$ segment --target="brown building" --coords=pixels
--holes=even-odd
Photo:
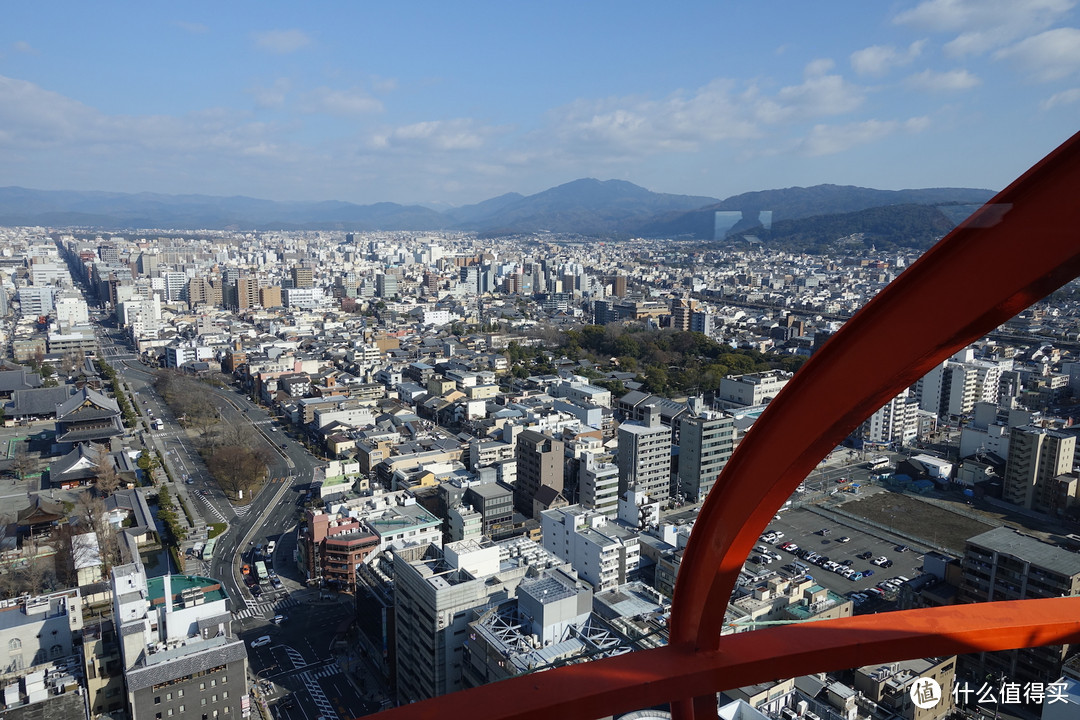
[[[308,577],[342,589],[353,590],[356,585],[356,569],[370,553],[378,548],[379,538],[358,521],[352,518],[344,518],[309,509],[305,514],[306,531],[301,537],[301,548],[304,555]]]
[[[517,477],[514,493],[514,502],[516,509],[527,517],[533,517],[533,501],[541,487],[550,487],[560,493],[563,489],[564,444],[561,440],[557,440],[533,430],[525,430],[518,436],[516,453],[517,461]]]

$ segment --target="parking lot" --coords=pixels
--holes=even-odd
[[[758,542],[782,558],[766,565],[747,562],[747,568],[752,574],[777,570],[798,560],[808,567],[806,571],[817,583],[839,595],[847,597],[854,592],[865,593],[883,581],[901,576],[911,579],[921,575],[923,549],[912,545],[909,541],[888,537],[886,533],[872,534],[837,520],[827,519],[809,509],[797,509],[781,513],[780,518],[770,523],[766,532],[781,532],[784,536],[771,543]],[[837,563],[847,563],[855,572],[872,574],[854,581],[799,557],[778,547],[786,542],[795,542],[800,549],[810,550]],[[887,597],[857,604],[856,612],[873,612],[888,608],[896,594],[888,592]],[[890,567],[875,565],[873,560],[883,557],[892,562]],[[896,549],[901,545],[908,549],[903,552]],[[868,552],[871,559],[860,558]]]

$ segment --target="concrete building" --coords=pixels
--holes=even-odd
[[[909,446],[918,437],[918,418],[919,406],[906,389],[880,408],[863,423],[860,429],[861,440],[865,443],[892,445],[896,447]]]
[[[244,642],[232,635],[230,602],[221,584],[213,579],[195,576],[167,576],[148,579],[141,564],[114,566],[112,576],[113,610],[127,692],[128,717],[132,720],[195,717],[242,717],[246,688],[247,653]]]
[[[766,372],[726,377],[721,379],[720,386],[716,394],[716,400],[724,407],[735,407],[756,406],[765,404],[774,398],[792,377],[792,373],[776,370]]]
[[[626,422],[619,426],[618,438],[619,491],[620,496],[628,490],[635,490],[649,495],[653,500],[664,501],[670,497],[671,474],[671,430],[660,423],[659,414],[649,406],[644,422]]]
[[[982,602],[1068,596],[1080,594],[1080,555],[1006,527],[999,527],[968,539],[962,563],[962,581],[957,597],[958,602]],[[1002,673],[1019,682],[1045,682],[1060,675],[1063,660],[1069,654],[1070,646],[1039,647],[991,653],[977,653],[961,657],[969,676],[976,677]]]
[[[640,551],[637,533],[612,522],[605,516],[577,505],[547,510],[540,514],[544,548],[570,563],[571,567],[598,592],[612,589],[629,581],[640,564]]]
[[[957,658],[953,656],[911,660],[880,665],[865,666],[855,670],[854,688],[871,701],[905,720],[938,720],[949,715],[954,707],[952,690],[955,679]],[[940,701],[932,707],[919,708],[911,700],[912,684],[927,678],[934,680],[940,688],[940,696]]]
[[[582,506],[613,519],[617,516],[619,492],[619,468],[617,464],[601,461],[601,457],[609,457],[595,452],[587,451],[582,453],[579,469],[578,486],[578,498]]]
[[[689,500],[695,502],[703,500],[711,490],[720,472],[726,464],[734,449],[735,435],[734,417],[726,413],[706,411],[699,414],[680,417],[680,446],[678,476],[678,491]]]
[[[422,558],[411,562],[395,561],[395,661],[398,704],[439,696],[463,688],[463,652],[474,610],[514,596],[517,587],[525,578],[530,569],[539,570],[568,567],[555,556],[529,540],[518,538],[499,543],[468,541],[448,544],[442,551],[431,545]]]
[[[26,596],[0,601],[0,648],[4,648],[3,661],[0,665],[0,675],[22,672],[71,655],[75,652],[73,640],[83,629],[83,616],[82,599],[78,588],[39,596]]]
[[[591,659],[629,652],[632,645],[602,619],[591,612],[593,593],[590,587],[560,570],[545,570],[538,577],[526,579],[517,588],[516,597],[484,611],[469,625],[470,633],[463,652],[463,675],[466,687],[473,687],[573,661],[577,658]]]
[[[534,430],[524,430],[517,438],[516,452],[517,466],[517,478],[514,488],[514,503],[517,511],[535,520],[533,512],[533,501],[542,487],[549,487],[561,493],[564,485],[563,471],[564,455],[564,443]]]
[[[1076,440],[1076,435],[1031,425],[1012,428],[1010,435],[1008,455],[1002,495],[1003,499],[1026,508],[1056,514],[1063,511],[1075,501],[1074,492],[1075,478],[1066,478],[1073,468]]]

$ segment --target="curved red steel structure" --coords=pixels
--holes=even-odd
[[[717,691],[767,680],[909,658],[1080,642],[1080,597],[976,604],[839,619],[719,636],[724,614],[742,563],[775,512],[823,457],[874,411],[937,364],[1080,274],[1080,133],[1069,139],[936,245],[861,310],[805,364],[754,425],[731,458],[703,506],[683,558],[675,590],[669,646],[532,674],[388,711],[386,718],[456,718],[474,714],[489,719],[562,718],[583,720],[670,702],[680,720],[715,718]]]

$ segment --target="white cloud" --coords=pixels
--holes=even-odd
[[[348,90],[337,90],[325,87],[315,89],[306,95],[302,111],[309,113],[324,113],[337,116],[366,115],[378,113],[384,109],[381,101],[356,88]]]
[[[957,36],[944,46],[950,55],[981,54],[1015,41],[1020,38],[1048,28],[1066,14],[1075,4],[1074,0],[924,0],[915,7],[896,16],[894,22],[928,31],[944,33],[959,32]]]
[[[1080,69],[1080,29],[1068,27],[1049,30],[1023,40],[1010,47],[1000,50],[994,55],[995,59],[1002,59],[1016,62],[1019,66],[1040,81],[1050,81],[1064,78]]]
[[[981,84],[981,80],[975,75],[966,70],[962,69],[941,72],[928,70],[910,76],[904,81],[908,86],[920,90],[939,92],[966,90]]]
[[[498,128],[478,125],[475,121],[465,118],[458,119],[420,122],[396,128],[376,134],[372,137],[371,146],[376,149],[411,149],[448,151],[480,149],[485,143],[486,138],[498,132]]]
[[[916,133],[921,132],[929,126],[929,119],[925,117],[916,117],[903,122],[895,121],[870,120],[840,125],[815,125],[800,144],[799,151],[808,156],[821,156],[839,153],[860,145],[864,145],[879,141],[898,132]]]
[[[1049,110],[1060,105],[1068,105],[1080,102],[1080,88],[1072,88],[1055,94],[1041,103],[1042,110]]]
[[[385,94],[393,91],[397,88],[398,82],[396,78],[386,78],[375,76],[371,80],[374,91],[380,93]]]
[[[26,41],[16,41],[12,46],[13,50],[20,53],[36,55],[41,54]]]
[[[310,45],[311,39],[309,35],[299,29],[290,29],[288,30],[273,30],[253,33],[253,38],[256,46],[261,49],[276,54],[290,54]]]
[[[803,83],[783,87],[769,95],[756,85],[741,87],[733,80],[717,79],[692,92],[680,91],[658,100],[634,96],[578,101],[549,112],[546,129],[538,133],[534,145],[556,147],[561,152],[588,156],[596,161],[609,156],[625,160],[627,154],[646,155],[670,152],[693,152],[708,144],[730,141],[748,141],[766,136],[770,127],[796,124],[849,113],[863,104],[864,90],[847,82],[839,75],[830,73],[832,61],[818,60],[806,65]]]
[[[925,44],[925,40],[920,40],[912,43],[906,50],[899,50],[893,46],[875,45],[853,52],[850,57],[850,64],[858,75],[879,76],[885,75],[894,68],[908,65],[920,55]]]
[[[291,90],[292,84],[288,78],[277,78],[271,87],[255,86],[247,91],[255,100],[256,106],[262,108],[276,108],[284,105],[289,91]]]

